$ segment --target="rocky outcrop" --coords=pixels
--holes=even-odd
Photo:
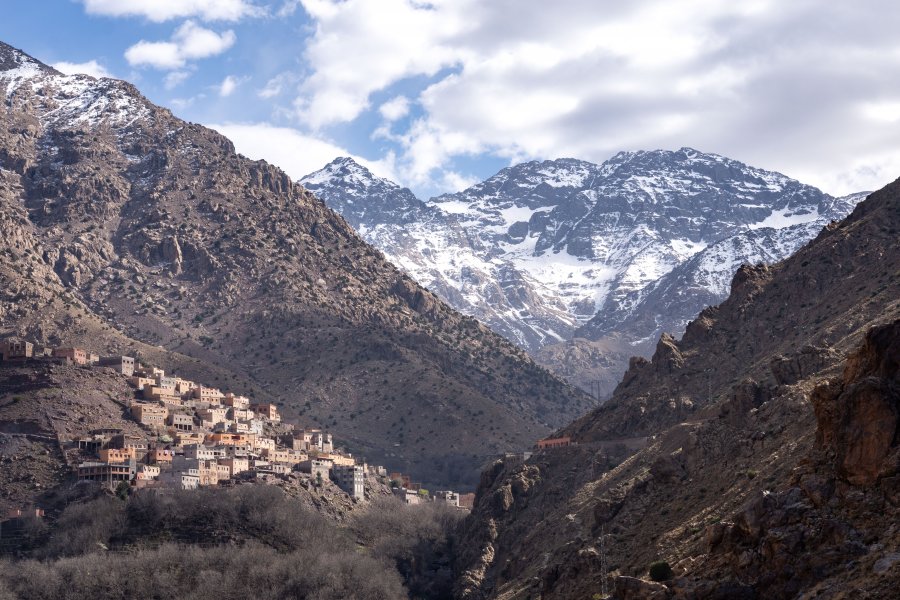
[[[170,265],[170,269],[173,275],[177,275],[182,272],[183,256],[180,244],[176,235],[171,235],[165,237],[162,241],[160,247],[160,252],[162,260]]]
[[[435,316],[439,302],[435,297],[428,292],[420,288],[410,279],[404,277],[399,279],[392,288],[392,291],[400,297],[414,311],[424,316],[431,317]]]
[[[754,265],[744,264],[737,270],[732,279],[729,297],[735,300],[742,301],[749,301],[764,287],[767,280],[771,277],[772,273],[771,269],[765,264]]]
[[[770,363],[770,368],[777,385],[791,385],[810,377],[835,364],[839,358],[831,348],[808,346],[803,348],[796,354],[789,356],[776,356]]]
[[[728,402],[724,403],[720,410],[721,417],[734,427],[739,428],[745,423],[747,414],[752,410],[758,408],[773,397],[774,390],[751,379],[746,379],[733,388],[731,397]]]
[[[663,376],[670,375],[684,367],[684,359],[682,354],[674,337],[668,333],[664,333],[660,338],[653,356],[652,363],[657,374]]]
[[[825,578],[842,579],[857,571],[882,575],[892,570],[900,532],[892,525],[900,509],[897,434],[900,416],[900,320],[870,329],[861,347],[847,360],[843,376],[817,386],[811,394],[818,426],[812,455],[796,469],[790,486],[784,491],[763,493],[754,498],[728,522],[710,525],[705,534],[707,549],[715,565],[725,564],[739,580],[753,582],[755,588],[766,597],[792,597]]]
[[[897,435],[900,428],[900,320],[872,329],[866,336],[864,344],[848,361],[842,378],[834,380],[816,388],[811,396],[818,422],[816,441],[820,449],[834,459],[838,473],[850,483],[856,485],[872,485],[881,477],[895,475],[900,465],[900,440]]]
[[[458,575],[454,593],[455,597],[467,600],[486,598],[498,571],[511,556],[507,550],[499,550],[498,532],[500,528],[516,521],[527,506],[535,486],[540,483],[542,476],[540,468],[535,466],[522,466],[514,460],[508,465],[502,460],[498,460],[482,472],[481,480],[477,490],[478,501],[473,511],[478,517],[469,521],[473,528],[466,533],[467,543],[459,547],[454,558]]]

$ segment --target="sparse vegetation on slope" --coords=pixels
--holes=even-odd
[[[132,85],[119,81],[63,76],[1,43],[6,66],[27,62],[35,67],[27,79],[0,79],[0,91],[6,99],[0,121],[0,220],[7,234],[0,242],[0,335],[12,333],[42,343],[85,343],[104,351],[129,348],[157,354],[154,364],[218,386],[233,378],[247,383],[240,387],[260,399],[277,401],[287,415],[332,428],[356,453],[384,463],[391,462],[425,482],[453,486],[475,483],[477,465],[505,451],[522,449],[547,432],[591,408],[591,400],[534,364],[523,352],[471,319],[457,314],[386,261],[380,253],[364,243],[343,220],[278,169],[237,155],[230,141],[212,130],[182,121],[143,98]]]
[[[434,579],[428,565],[441,563],[433,554],[447,543],[446,536],[457,520],[454,512],[434,506],[408,507],[388,498],[358,515],[348,527],[339,526],[272,487],[251,485],[228,489],[208,489],[160,494],[145,491],[123,500],[106,495],[73,500],[54,523],[30,528],[18,547],[24,557],[0,562],[0,598],[211,598],[295,598],[391,600],[407,596],[406,583],[431,598],[446,597],[450,576],[445,572],[441,580]]]

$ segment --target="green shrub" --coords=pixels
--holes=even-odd
[[[649,568],[649,573],[650,579],[657,582],[669,580],[673,577],[673,572],[667,561],[656,561],[651,564]]]

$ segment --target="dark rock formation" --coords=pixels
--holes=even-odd
[[[834,459],[838,473],[850,483],[856,485],[872,485],[881,477],[895,475],[900,465],[900,440],[897,435],[900,428],[900,320],[890,324],[875,328],[868,333],[860,350],[849,358],[842,378],[834,380],[815,389],[812,398],[818,423],[816,438],[817,445]]]

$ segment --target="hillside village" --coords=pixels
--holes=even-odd
[[[127,380],[135,394],[122,400],[128,417],[140,426],[141,436],[126,432],[115,423],[91,430],[87,436],[58,440],[78,482],[95,482],[121,494],[144,489],[191,489],[248,482],[275,484],[290,478],[307,488],[320,488],[330,480],[355,503],[366,502],[375,486],[388,485],[394,495],[407,504],[439,502],[464,510],[470,509],[475,495],[445,490],[430,493],[401,472],[390,472],[382,465],[371,465],[336,446],[332,434],[321,429],[303,428],[283,422],[277,405],[253,401],[247,397],[192,381],[126,356],[102,356],[80,347],[41,348],[30,342],[12,339],[0,342],[0,366],[54,363],[79,367],[111,369]]]

